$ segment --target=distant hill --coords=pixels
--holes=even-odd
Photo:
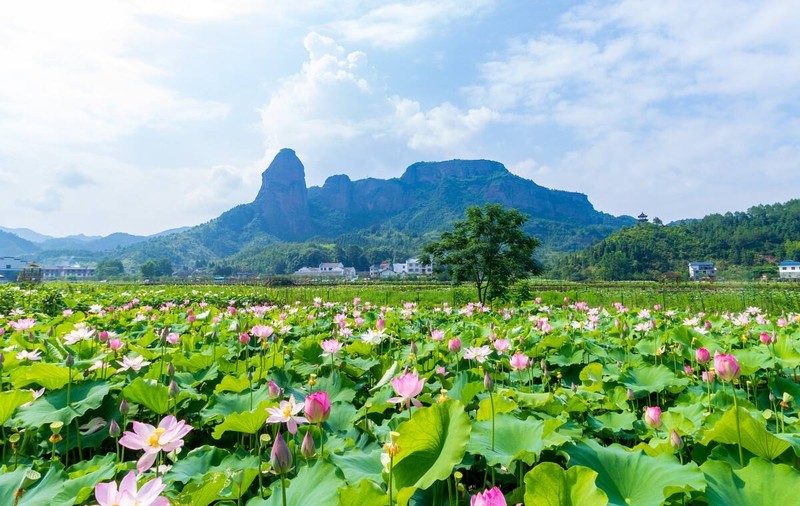
[[[770,277],[777,277],[776,263],[786,259],[800,260],[800,200],[792,200],[783,204],[755,206],[744,212],[713,214],[699,220],[686,220],[665,226],[648,223],[624,228],[582,251],[553,260],[550,273],[560,278],[581,280],[588,279],[657,279],[668,271],[678,272],[685,277],[690,261],[711,261],[717,263],[720,278],[735,279],[753,279],[765,274]]]
[[[321,187],[306,187],[304,166],[292,149],[282,149],[263,173],[261,186],[253,202],[237,206],[209,222],[168,238],[155,238],[123,249],[125,256],[135,263],[162,256],[182,265],[211,261],[233,264],[241,270],[252,269],[261,272],[291,272],[297,266],[333,260],[342,261],[356,259],[357,268],[376,261],[418,253],[420,246],[447,228],[452,221],[463,218],[466,207],[492,202],[515,208],[529,215],[528,232],[540,238],[548,251],[573,251],[591,244],[621,227],[636,222],[632,217],[616,217],[596,211],[584,194],[549,189],[511,173],[499,162],[484,160],[454,160],[442,162],[420,162],[409,166],[400,178],[351,180],[347,175],[330,176]]]
[[[9,233],[17,236],[33,243],[40,243],[53,237],[43,234],[39,233],[27,228],[12,228],[4,227],[0,226],[0,231]]]
[[[28,240],[22,238],[14,234],[3,231],[0,231],[0,256],[21,256],[23,257],[37,252],[41,249],[36,244]]]

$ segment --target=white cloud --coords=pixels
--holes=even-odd
[[[490,10],[494,5],[494,0],[416,0],[409,2],[386,2],[356,17],[335,22],[331,26],[340,36],[357,43],[367,43],[385,47],[395,47],[413,43],[428,37],[433,33],[442,30],[454,20],[476,17]],[[375,1],[368,4],[373,6]]]
[[[546,160],[555,170],[540,175],[543,184],[586,192],[600,209],[616,213],[632,213],[644,209],[668,219],[699,215],[714,210],[742,209],[753,204],[797,197],[791,189],[800,186],[800,175],[787,169],[787,154],[798,152],[800,137],[796,132],[800,91],[800,20],[786,2],[694,2],[690,1],[652,2],[625,0],[609,4],[587,3],[567,12],[552,32],[513,41],[504,53],[483,65],[481,83],[467,89],[474,103],[486,105],[501,113],[503,121],[563,131],[562,141],[569,149]],[[783,184],[763,175],[782,174]]]
[[[426,110],[418,101],[391,94],[369,63],[366,54],[360,51],[348,52],[331,38],[312,32],[303,41],[309,57],[299,73],[285,79],[260,111],[268,153],[274,153],[282,147],[292,147],[306,164],[307,174],[312,184],[321,183],[322,177],[342,168],[336,165],[345,160],[348,164],[347,172],[352,176],[396,174],[398,167],[397,153],[404,160],[413,160],[414,154],[407,149],[438,155],[462,153],[468,142],[488,126],[497,116],[486,106],[463,110],[450,103],[443,103]]]

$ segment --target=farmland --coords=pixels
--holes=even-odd
[[[796,376],[800,361],[800,299],[793,285],[733,285],[670,287],[654,283],[593,285],[539,282],[516,285],[509,301],[488,306],[470,303],[470,288],[441,285],[374,285],[339,287],[45,285],[33,288],[0,286],[2,466],[0,504],[110,504],[124,495],[140,496],[140,504],[232,505],[545,504],[761,504],[778,500],[791,505],[792,488],[800,482]]]

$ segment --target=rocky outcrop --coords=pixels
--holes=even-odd
[[[258,208],[265,232],[284,239],[295,240],[302,240],[311,232],[304,166],[292,149],[282,149],[276,156],[262,175],[262,185],[253,205]]]

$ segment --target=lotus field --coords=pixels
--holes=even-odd
[[[1,440],[0,504],[5,505],[360,505],[620,505],[699,504],[720,505],[797,504],[800,487],[800,433],[795,398],[800,399],[800,315],[758,309],[705,314],[684,308],[629,308],[617,303],[600,308],[567,299],[553,306],[534,299],[515,307],[468,305],[423,307],[410,303],[389,307],[356,298],[347,302],[276,303],[255,289],[134,287],[31,289],[0,287],[0,408]]]

